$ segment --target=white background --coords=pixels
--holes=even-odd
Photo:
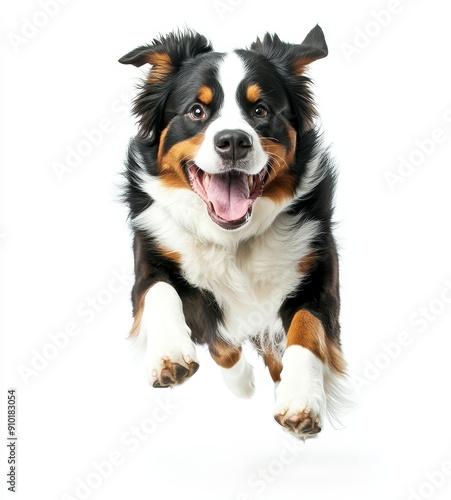
[[[27,1],[2,3],[2,114],[0,251],[1,255],[3,386],[1,394],[1,495],[19,499],[173,499],[202,500],[295,499],[322,500],[450,498],[451,476],[436,472],[451,458],[450,354],[451,292],[450,188],[451,92],[449,12],[446,1],[333,1],[201,0],[162,2],[138,1],[116,2],[80,0],[60,5],[49,19],[41,2]],[[127,142],[136,127],[128,112],[129,97],[142,71],[116,63],[118,58],[136,46],[178,27],[190,26],[207,36],[220,51],[246,46],[269,30],[289,42],[298,43],[317,22],[323,27],[330,48],[329,57],[314,64],[311,70],[327,142],[340,167],[336,204],[337,238],[340,246],[343,344],[351,375],[356,381],[360,406],[349,415],[341,431],[328,425],[317,439],[300,448],[272,419],[273,389],[259,358],[251,358],[257,369],[257,393],[252,401],[239,401],[229,393],[203,347],[198,350],[202,368],[189,383],[172,391],[151,389],[125,338],[131,324],[130,277],[121,284],[113,276],[132,274],[132,256],[126,209],[117,201]],[[18,390],[18,483],[16,496],[6,490],[6,388]],[[67,152],[87,139],[83,134],[101,126],[106,130],[74,168],[59,179],[54,170],[55,162],[66,163]],[[402,156],[415,164],[391,190],[385,175],[397,172]],[[90,297],[103,301],[102,310],[87,312]],[[76,324],[76,337],[60,333]],[[102,464],[104,477],[96,473],[95,464]],[[141,438],[129,439],[137,427]],[[434,134],[440,143],[427,141]]]

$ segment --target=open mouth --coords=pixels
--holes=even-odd
[[[230,230],[239,228],[249,221],[252,213],[252,206],[256,199],[262,195],[264,183],[266,179],[266,168],[254,176],[235,170],[222,174],[210,174],[203,171],[193,162],[187,163],[187,169],[191,186],[194,192],[203,199],[207,206],[208,213],[212,220],[222,228]]]

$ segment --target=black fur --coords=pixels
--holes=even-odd
[[[148,173],[153,176],[160,175],[157,157],[159,146],[164,153],[176,144],[201,132],[215,116],[221,104],[222,95],[216,79],[218,62],[223,58],[223,54],[215,53],[205,38],[192,32],[172,34],[154,41],[151,45],[140,47],[121,58],[119,62],[140,66],[148,61],[150,54],[167,54],[171,63],[166,77],[160,81],[144,81],[134,105],[134,112],[139,118],[139,134],[130,144],[127,163],[125,196],[132,220],[152,204],[152,199],[140,187],[138,156],[143,159]],[[298,187],[304,182],[306,165],[316,152],[320,137],[312,125],[316,113],[310,88],[310,80],[298,70],[303,64],[327,55],[327,49],[320,27],[315,27],[301,45],[286,44],[277,37],[268,34],[251,45],[250,49],[236,51],[250,70],[242,86],[257,82],[262,90],[264,103],[276,110],[267,120],[256,120],[251,114],[251,104],[243,101],[241,106],[249,108],[247,120],[264,137],[275,137],[280,144],[288,146],[287,126],[294,128],[297,138],[295,159],[289,170]],[[307,198],[296,201],[287,211],[299,224],[307,220],[319,220],[321,229],[314,245],[317,259],[301,286],[290,295],[280,307],[280,315],[286,331],[294,315],[299,309],[307,309],[321,320],[329,338],[339,346],[339,304],[338,261],[332,230],[332,212],[335,177],[333,165],[326,152],[320,160],[324,178]],[[143,232],[136,230],[134,242],[136,282],[132,294],[135,311],[143,294],[157,281],[165,281],[174,287],[182,300],[187,324],[191,328],[194,341],[211,345],[218,341],[217,326],[223,319],[223,314],[211,292],[199,288],[185,280],[176,261],[166,256],[155,240]],[[195,92],[203,84],[215,90],[215,98],[204,120],[197,122],[190,121],[187,117]],[[161,133],[171,121],[171,126],[163,144],[160,144]]]

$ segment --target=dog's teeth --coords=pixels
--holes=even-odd
[[[252,191],[254,184],[254,176],[250,175],[248,177],[249,188],[251,192]]]
[[[211,177],[208,173],[204,174],[204,181],[203,179],[204,188],[207,190],[209,186]]]

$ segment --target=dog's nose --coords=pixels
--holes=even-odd
[[[214,145],[217,152],[224,160],[232,160],[232,162],[245,158],[251,149],[252,147],[252,136],[241,130],[224,130],[217,133],[214,138]]]

